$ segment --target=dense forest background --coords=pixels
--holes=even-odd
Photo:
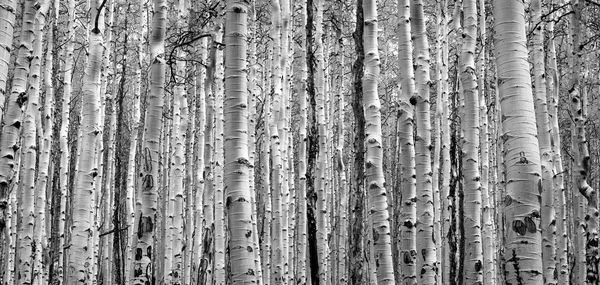
[[[225,1],[157,0],[0,0],[0,284],[599,284],[598,193],[600,179],[600,2],[593,0],[394,0],[229,0]]]

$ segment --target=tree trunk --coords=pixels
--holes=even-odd
[[[376,265],[377,284],[395,284],[391,250],[391,241],[388,206],[385,188],[383,165],[383,157],[380,103],[377,90],[377,82],[380,70],[377,35],[378,31],[377,18],[377,0],[364,0],[363,4],[364,18],[364,30],[363,39],[365,58],[365,70],[362,81],[364,95],[363,100],[363,106],[366,126],[365,133],[366,155],[366,182],[369,195],[369,206],[373,229],[374,261]]]
[[[506,195],[503,199],[505,222],[505,282],[510,283],[524,282],[528,284],[542,284],[541,234],[539,230],[541,173],[539,149],[538,141],[535,135],[537,133],[526,45],[524,6],[522,1],[508,0],[510,1],[494,1],[496,58],[503,133],[501,137],[504,145],[503,160],[506,166]]]
[[[155,229],[158,223],[156,219],[157,211],[159,176],[159,139],[162,127],[162,113],[164,102],[164,84],[165,78],[164,41],[166,29],[166,2],[162,0],[154,0],[154,7],[155,11],[152,21],[152,30],[150,47],[152,62],[150,70],[150,94],[146,101],[148,106],[146,111],[143,147],[142,152],[142,167],[140,175],[141,179],[140,184],[141,205],[139,205],[135,226],[136,226],[137,242],[135,252],[133,274],[133,284],[142,284],[155,281],[155,270],[154,266],[155,256],[154,242],[157,238]]]
[[[253,167],[248,160],[247,130],[248,124],[246,59],[247,41],[246,43],[248,6],[246,1],[228,0],[225,42],[226,43],[225,96],[225,159],[226,205],[228,216],[228,228],[230,232],[229,246],[231,259],[231,275],[233,284],[251,284],[256,283],[254,256],[252,252],[252,236],[251,209],[251,201],[249,185],[249,168]]]
[[[541,0],[533,0],[531,4],[532,22],[535,27],[533,31],[533,44],[532,48],[533,68],[533,76],[537,130],[540,150],[542,183],[541,184],[541,220],[540,222],[542,234],[542,255],[544,284],[558,284],[554,274],[556,269],[555,262],[556,255],[555,246],[555,222],[554,197],[553,176],[552,172],[553,166],[553,157],[550,134],[551,130],[548,113],[547,99],[546,74],[544,44],[544,23],[541,19]]]
[[[91,210],[94,206],[94,181],[98,173],[97,157],[96,148],[100,132],[100,104],[101,96],[99,87],[101,74],[100,73],[103,49],[103,36],[101,30],[104,26],[102,6],[99,6],[96,11],[97,15],[95,24],[89,35],[90,49],[84,79],[81,115],[81,142],[77,159],[78,169],[75,176],[72,201],[73,215],[71,239],[71,246],[68,251],[68,263],[67,274],[65,282],[71,284],[88,283],[92,278],[92,266],[94,262],[92,254],[94,249],[89,243],[95,230]]]
[[[429,94],[430,76],[429,47],[425,29],[425,22],[422,0],[412,0],[410,9],[412,21],[411,22],[412,33],[415,40],[416,76],[417,93],[410,99],[416,101],[417,110],[416,121],[417,128],[416,135],[416,176],[418,197],[417,202],[417,252],[422,254],[417,254],[417,269],[422,273],[418,275],[419,284],[434,284],[437,276],[436,259],[436,250],[433,238],[433,218],[434,214],[431,175],[432,177],[430,148],[431,142],[431,131]]]
[[[416,237],[416,188],[414,133],[414,103],[415,88],[413,62],[413,50],[411,36],[410,0],[401,0],[398,2],[399,26],[399,31],[398,35],[399,45],[399,64],[404,67],[400,71],[401,88],[399,118],[399,135],[401,151],[400,163],[401,167],[401,180],[400,199],[395,203],[400,203],[400,222],[401,226],[400,231],[400,268],[402,284],[417,284],[417,273],[416,260],[418,255]]]
[[[465,231],[464,236],[468,250],[463,258],[465,270],[462,281],[466,284],[483,283],[483,255],[481,231],[481,205],[482,199],[479,155],[480,131],[479,97],[477,86],[475,59],[475,53],[477,34],[477,9],[475,0],[462,0],[464,23],[462,51],[460,57],[460,81],[462,85],[465,105],[464,109],[465,115],[461,125],[464,136],[462,160],[464,179],[464,215],[463,222]]]

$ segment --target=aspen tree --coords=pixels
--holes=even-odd
[[[314,40],[314,82],[315,109],[313,122],[316,126],[316,140],[313,142],[319,145],[317,147],[316,162],[313,169],[314,186],[316,189],[316,197],[314,197],[317,211],[317,242],[319,266],[319,281],[326,282],[330,273],[329,266],[328,228],[327,221],[328,213],[326,171],[327,156],[326,105],[326,78],[325,47],[323,41],[324,35],[323,26],[324,2],[321,0],[313,0],[314,24],[315,29]]]
[[[205,149],[204,147],[205,139],[208,135],[206,132],[206,97],[205,90],[202,86],[207,71],[203,68],[199,68],[197,76],[193,80],[197,88],[196,96],[196,113],[195,118],[197,131],[195,137],[195,147],[194,145],[195,161],[196,183],[194,191],[194,227],[192,247],[193,247],[192,258],[191,283],[199,283],[200,269],[202,262],[202,244],[204,236],[204,227],[203,222],[205,213],[203,213],[203,193],[206,185],[203,171],[199,171],[204,168]],[[199,58],[206,63],[206,39],[201,39],[198,48],[200,52]]]
[[[216,66],[213,84],[214,84],[213,90],[215,98],[215,105],[214,156],[213,166],[214,178],[213,182],[214,194],[214,260],[213,268],[214,268],[213,282],[218,285],[225,284],[227,278],[226,273],[225,255],[226,245],[226,231],[224,190],[224,106],[224,61],[222,48],[220,46],[216,53]],[[223,38],[222,23],[217,23],[217,31],[215,39],[217,43],[221,43]]]
[[[261,185],[262,187],[261,192],[262,192],[260,204],[264,207],[264,214],[261,230],[261,238],[263,242],[261,244],[261,259],[263,278],[263,284],[270,284],[271,280],[271,265],[272,261],[271,256],[272,249],[271,244],[271,240],[272,206],[272,198],[270,188],[270,149],[270,132],[267,119],[270,115],[270,99],[269,93],[265,92],[269,83],[265,72],[263,72],[263,89],[264,100],[262,113],[263,113],[261,133],[262,138],[261,143],[261,155],[260,159],[261,163]]]
[[[216,57],[217,47],[212,38],[209,45],[208,65],[206,71],[206,77],[204,83],[204,93],[206,97],[206,123],[204,131],[205,136],[204,143],[204,169],[203,173],[204,181],[203,202],[202,207],[204,228],[202,242],[202,255],[200,263],[200,275],[199,279],[200,283],[210,283],[212,279],[214,255],[213,256],[214,244],[213,238],[214,228],[214,187],[213,183],[214,179],[212,168],[213,160],[213,143],[215,119],[215,98],[213,88],[214,75],[216,67]]]
[[[136,208],[141,195],[136,195],[135,187],[136,165],[136,154],[138,147],[139,128],[141,117],[141,110],[140,101],[143,90],[143,83],[141,71],[145,56],[143,38],[147,30],[145,22],[146,18],[146,11],[142,8],[144,7],[143,0],[140,0],[138,4],[138,18],[134,26],[133,40],[136,47],[136,55],[134,73],[135,82],[133,87],[132,118],[131,126],[133,131],[130,139],[127,175],[126,182],[126,202],[127,222],[128,226],[127,235],[129,237],[126,247],[127,260],[125,264],[125,272],[124,276],[125,280],[129,280],[134,257],[135,239],[133,236],[135,226]]]
[[[365,173],[364,169],[365,137],[365,119],[363,105],[363,92],[362,79],[364,75],[364,64],[365,54],[363,44],[364,23],[363,0],[358,0],[356,4],[356,25],[353,33],[353,37],[355,45],[356,57],[352,67],[353,81],[353,97],[352,106],[355,122],[354,153],[355,153],[353,169],[354,177],[353,176],[352,194],[350,200],[350,209],[351,213],[349,230],[351,234],[349,247],[349,284],[365,284],[367,277],[364,271],[365,267],[364,242],[363,233],[365,229],[364,225],[364,206],[365,194],[364,183]],[[311,75],[309,64],[309,79]],[[309,52],[309,60],[311,60]]]
[[[32,49],[32,57],[30,61],[30,68],[27,81],[28,87],[26,93],[27,103],[23,127],[23,146],[21,156],[22,160],[20,174],[18,201],[19,207],[17,221],[18,238],[16,255],[17,263],[16,281],[20,284],[28,284],[33,280],[37,280],[37,275],[43,272],[34,272],[34,268],[42,260],[35,260],[40,255],[36,254],[37,246],[41,246],[40,225],[38,224],[38,233],[34,233],[36,222],[37,212],[36,208],[42,206],[36,198],[42,196],[41,192],[45,193],[45,189],[39,189],[35,187],[36,179],[38,147],[37,136],[37,121],[39,109],[39,95],[41,68],[42,46],[43,34],[49,2],[42,2],[43,6],[36,11],[33,26],[34,39]]]
[[[411,36],[410,15],[410,0],[398,0],[399,30],[398,36],[399,42],[399,65],[406,67],[400,70],[400,76],[402,92],[400,96],[399,125],[399,136],[401,152],[400,158],[401,172],[401,194],[402,200],[397,202],[401,203],[400,210],[401,227],[400,230],[400,268],[402,284],[416,284],[417,280],[417,275],[416,260],[417,256],[416,233],[416,205],[415,154],[413,133],[414,131],[414,105],[410,100],[414,95],[415,90],[413,62],[412,52],[413,53]]]
[[[476,68],[474,59],[477,35],[477,9],[475,0],[462,0],[464,21],[463,40],[460,58],[460,78],[463,90],[465,107],[464,106],[465,117],[461,124],[464,135],[462,162],[464,177],[464,237],[468,250],[463,258],[464,265],[463,282],[468,283],[483,283],[483,255],[481,231],[481,187],[479,165],[479,138],[480,134],[479,113],[479,96],[477,88]]]
[[[441,98],[442,115],[440,128],[441,130],[441,172],[440,176],[442,193],[441,198],[442,209],[441,213],[442,227],[441,241],[442,245],[448,244],[448,246],[442,246],[441,258],[440,262],[441,268],[437,269],[441,271],[440,277],[438,277],[442,284],[450,282],[450,252],[448,235],[450,231],[451,222],[450,217],[450,207],[451,203],[450,188],[450,171],[451,167],[450,154],[450,120],[448,94],[449,94],[448,77],[448,21],[448,16],[445,3],[442,6],[441,33],[442,37],[441,42],[441,62],[437,63],[441,65],[440,77],[441,89],[438,94]]]
[[[441,268],[442,252],[443,244],[441,243],[442,227],[442,208],[440,180],[441,144],[441,122],[443,112],[441,91],[442,89],[441,77],[442,61],[442,38],[441,34],[442,30],[442,26],[441,21],[445,21],[443,16],[438,18],[435,36],[435,73],[434,78],[439,82],[436,86],[436,95],[435,112],[433,116],[433,129],[432,134],[434,139],[433,150],[432,175],[434,214],[434,228],[433,232],[436,243],[436,268]],[[442,11],[441,5],[445,5],[446,3],[437,2],[435,8],[436,15],[440,15]],[[437,284],[441,284],[441,278],[437,277]]]
[[[280,143],[282,170],[281,192],[282,200],[282,213],[281,217],[282,223],[282,278],[284,283],[288,283],[289,277],[289,240],[291,216],[289,213],[293,213],[294,203],[290,203],[290,189],[289,164],[291,160],[288,153],[290,145],[288,142],[289,136],[289,111],[290,91],[291,87],[290,80],[291,76],[290,67],[290,56],[291,52],[289,47],[291,26],[290,25],[290,0],[281,0],[280,4],[281,10],[281,42],[280,63],[282,84],[281,93],[282,95],[279,110],[281,118],[277,123],[278,132]]]
[[[100,78],[100,67],[102,59],[103,45],[103,31],[99,28],[104,26],[102,9],[104,2],[97,7],[94,26],[89,35],[90,49],[84,80],[81,116],[81,124],[82,140],[77,160],[78,167],[74,183],[75,187],[72,200],[73,208],[73,216],[71,240],[71,246],[68,252],[68,263],[67,274],[65,282],[70,284],[85,283],[90,282],[90,272],[93,261],[91,256],[93,248],[88,245],[94,231],[93,219],[91,211],[94,192],[94,182],[98,169],[95,157],[95,150],[98,139],[100,118],[99,102],[101,96],[99,92]]]
[[[58,225],[58,235],[59,239],[58,246],[59,250],[58,257],[58,262],[56,263],[57,273],[57,279],[62,281],[64,272],[63,268],[64,262],[65,224],[66,220],[67,192],[69,172],[69,167],[70,155],[68,143],[68,133],[70,122],[69,114],[70,114],[72,82],[72,78],[74,62],[73,58],[74,42],[73,37],[75,30],[75,0],[69,0],[67,6],[68,20],[65,50],[64,54],[65,58],[63,77],[63,89],[61,107],[61,122],[59,134],[60,156],[60,165],[59,176],[60,198],[60,215]]]
[[[325,217],[325,194],[322,165],[325,159],[323,146],[325,138],[324,127],[324,82],[323,28],[323,0],[307,0],[307,46],[308,86],[307,90],[309,99],[308,125],[307,164],[306,176],[307,186],[307,201],[308,245],[310,261],[310,279],[313,285],[327,280],[326,256],[327,252],[326,248]]]
[[[539,141],[542,176],[541,191],[541,212],[542,248],[544,284],[556,284],[555,272],[556,268],[555,263],[556,254],[555,247],[555,230],[554,191],[552,174],[553,164],[553,156],[551,144],[551,128],[548,115],[546,77],[544,42],[544,28],[545,24],[541,20],[541,0],[533,0],[531,4],[532,24],[534,24],[532,53],[533,61],[533,76],[537,130],[537,136]]]
[[[413,0],[410,5],[412,34],[415,41],[415,62],[416,66],[415,75],[417,88],[415,96],[410,99],[416,101],[416,122],[417,130],[415,139],[417,187],[418,196],[417,201],[417,253],[417,270],[421,272],[418,276],[419,283],[428,284],[433,284],[437,275],[435,245],[433,239],[433,220],[434,212],[432,200],[431,157],[429,149],[431,142],[431,125],[429,115],[429,88],[430,80],[429,71],[430,67],[429,58],[429,46],[425,31],[425,23],[422,0]]]
[[[366,125],[365,137],[366,149],[366,184],[369,195],[369,206],[371,215],[373,231],[374,252],[378,284],[395,284],[391,252],[391,240],[388,207],[383,170],[383,157],[380,104],[377,89],[377,82],[380,71],[377,32],[378,34],[377,0],[365,0],[363,4],[364,18],[364,28],[363,41],[365,53],[365,72],[362,80],[364,96],[363,101],[363,106]]]
[[[548,103],[549,116],[551,127],[551,144],[553,156],[552,158],[553,168],[553,186],[557,198],[555,206],[556,214],[556,233],[557,231],[556,241],[558,276],[558,284],[569,284],[569,267],[567,257],[568,246],[567,245],[567,234],[565,192],[563,173],[563,166],[561,152],[561,141],[559,127],[558,113],[559,91],[558,73],[554,35],[554,20],[550,20],[546,26],[548,42],[546,57],[547,66],[546,70]]]
[[[185,165],[190,163],[184,155],[187,127],[187,102],[185,86],[183,82],[177,82],[178,77],[181,80],[185,75],[186,63],[181,60],[176,60],[175,76],[176,80],[174,89],[173,108],[173,121],[172,136],[174,141],[172,163],[173,164],[171,176],[170,199],[173,206],[173,217],[171,227],[173,238],[173,247],[171,272],[167,272],[173,284],[182,284],[184,245],[184,187]],[[177,27],[184,27],[185,15],[185,0],[180,0],[177,9]],[[183,54],[181,50],[177,50],[177,58],[181,58]]]
[[[248,105],[246,60],[247,40],[246,42],[247,28],[248,1],[238,0],[227,0],[226,30],[225,39],[226,43],[225,70],[225,120],[226,124],[225,139],[225,159],[226,203],[230,236],[229,246],[231,259],[231,279],[234,284],[252,284],[257,282],[254,255],[251,250],[253,237],[251,218],[252,210],[249,183],[249,168],[253,167],[248,160]]]
[[[159,183],[159,140],[162,123],[162,111],[163,107],[165,63],[164,58],[164,41],[166,29],[166,4],[164,0],[154,0],[154,7],[155,11],[152,21],[152,29],[150,47],[152,62],[150,70],[150,94],[147,100],[148,107],[146,111],[142,158],[140,189],[141,203],[139,207],[136,225],[136,230],[138,238],[135,253],[133,275],[133,284],[143,284],[154,279],[155,274],[153,263],[155,259],[154,253],[155,229],[158,221],[155,221],[157,205],[157,190]]]
[[[23,12],[21,29],[15,65],[11,90],[6,107],[6,111],[2,120],[3,124],[0,139],[0,228],[4,234],[4,226],[7,222],[6,219],[10,187],[14,176],[14,172],[18,169],[15,157],[19,148],[18,141],[23,114],[23,108],[26,101],[24,97],[26,93],[28,75],[30,71],[30,64],[28,60],[32,55],[34,36],[34,22],[37,9],[34,6],[34,1],[24,1]],[[0,59],[2,61],[7,61],[11,58],[9,53],[6,59]],[[6,81],[0,88],[4,91]],[[12,25],[7,24],[6,28],[10,29]],[[6,9],[9,9],[16,10],[7,5]],[[0,94],[0,98],[4,98],[4,94]],[[6,19],[10,21],[10,14]],[[3,75],[3,81],[7,75]],[[0,9],[5,9],[3,5]],[[4,46],[3,49],[10,46]]]
[[[572,86],[569,91],[572,103],[572,113],[574,117],[572,136],[572,146],[574,154],[573,169],[574,185],[583,197],[579,197],[580,205],[583,205],[585,213],[585,223],[584,228],[585,234],[584,247],[580,244],[578,250],[585,253],[585,279],[586,283],[595,283],[599,282],[598,269],[598,197],[596,191],[588,183],[588,176],[590,172],[590,157],[588,143],[586,136],[586,127],[588,102],[585,76],[588,72],[587,63],[584,70],[581,65],[584,64],[583,53],[583,46],[581,43],[581,35],[582,5],[579,0],[571,0],[571,5],[573,8],[572,23],[572,57],[571,61],[572,77]],[[582,283],[584,274],[583,274],[576,275]],[[577,218],[581,218],[581,223],[583,223],[583,214]],[[587,208],[586,205],[582,198],[587,199]],[[579,272],[583,272],[581,267]],[[579,238],[584,239],[580,235]]]
[[[346,270],[347,264],[347,245],[344,233],[347,229],[348,225],[347,210],[347,196],[348,186],[346,180],[346,170],[344,161],[344,157],[345,111],[345,107],[344,92],[341,90],[336,93],[337,98],[338,96],[337,109],[338,115],[337,120],[338,130],[336,146],[336,158],[337,170],[339,177],[339,184],[337,189],[340,193],[339,198],[335,200],[340,202],[338,212],[340,222],[338,228],[338,263],[338,278],[334,279],[341,282],[347,282]],[[337,51],[339,58],[339,78],[337,82],[333,82],[339,86],[344,86],[345,82],[343,73],[344,63],[343,49],[344,45],[341,30],[338,30],[336,39],[337,43]]]
[[[43,115],[41,116],[40,121],[43,125],[41,137],[41,151],[39,159],[39,176],[36,182],[36,189],[40,190],[37,196],[36,205],[36,231],[35,238],[39,244],[36,247],[36,259],[34,275],[37,279],[33,282],[40,284],[45,283],[49,283],[49,265],[43,262],[43,250],[48,248],[47,227],[51,222],[48,213],[52,213],[51,209],[47,209],[47,199],[46,191],[50,177],[50,153],[52,148],[52,144],[54,124],[54,88],[52,80],[54,76],[53,65],[54,56],[53,55],[54,49],[55,29],[58,25],[59,1],[54,1],[52,23],[50,27],[54,30],[48,32],[47,41],[47,45],[44,63],[43,83],[45,92],[44,97]]]
[[[524,282],[528,284],[542,284],[541,236],[539,231],[540,207],[538,190],[541,186],[540,177],[541,173],[539,149],[535,119],[534,108],[526,46],[524,5],[523,1],[494,1],[495,32],[495,50],[503,133],[501,137],[504,148],[503,159],[506,169],[506,194],[503,198],[503,209],[505,220],[505,282],[509,283]]]
[[[295,256],[296,260],[296,276],[294,281],[300,285],[306,284],[307,277],[306,274],[307,239],[306,190],[307,185],[306,176],[307,166],[306,162],[307,156],[307,84],[307,57],[306,50],[307,38],[304,29],[297,29],[301,30],[295,34],[297,44],[294,46],[295,86],[295,92],[299,108],[298,139],[299,143],[298,148],[298,170],[297,174],[298,178],[297,197],[297,215],[296,248]],[[295,11],[294,16],[295,26],[301,28],[306,27],[307,23],[305,10],[306,0],[295,1]]]
[[[226,202],[229,230],[231,234],[229,245],[231,260],[231,281],[236,284],[249,284],[256,283],[254,255],[250,249],[252,245],[252,226],[251,218],[252,212],[248,174],[248,169],[252,166],[248,159],[248,96],[246,88],[247,83],[246,62],[246,54],[247,44],[246,40],[247,28],[248,1],[228,0],[227,5],[226,33],[225,38],[226,43],[225,70],[225,117],[226,126],[225,139],[225,160]]]
[[[257,194],[255,180],[256,142],[256,113],[257,97],[260,91],[258,81],[258,64],[256,51],[258,38],[256,29],[248,28],[251,38],[249,45],[249,67],[250,69],[248,81],[249,85],[248,104],[248,130],[249,162],[253,167],[249,167],[249,186],[251,198],[252,226],[252,244],[255,260],[254,260],[256,271],[257,284],[262,284],[262,268],[260,252],[260,248],[258,230],[258,211]],[[256,23],[256,8],[252,7],[251,17],[253,23]]]
[[[278,124],[283,118],[281,113],[282,97],[282,70],[280,62],[282,49],[281,33],[282,27],[281,11],[280,0],[271,0],[272,19],[271,36],[273,40],[272,46],[271,81],[273,93],[272,105],[265,108],[271,108],[270,115],[266,118],[270,132],[271,187],[272,207],[272,221],[271,225],[272,247],[271,256],[272,262],[271,269],[271,284],[283,283],[283,231],[282,186],[282,173],[283,169],[281,154],[281,147]]]
[[[479,8],[479,35],[482,42],[476,64],[478,76],[479,113],[480,131],[479,141],[480,149],[481,187],[481,198],[482,202],[481,209],[482,213],[481,218],[482,229],[483,269],[483,281],[487,284],[495,284],[496,275],[494,254],[497,252],[495,240],[493,235],[494,229],[493,213],[494,201],[490,195],[491,183],[489,175],[490,152],[490,148],[489,144],[490,136],[488,121],[488,111],[486,101],[485,89],[486,85],[486,62],[487,58],[486,51],[487,47],[486,42],[486,12],[484,0],[479,0],[477,4]]]
[[[10,57],[10,53],[12,50],[14,26],[15,25],[16,15],[17,1],[13,0],[2,0],[0,3],[0,31],[2,31],[0,34],[0,107],[0,119],[3,117],[5,98],[7,91],[7,82]],[[2,208],[2,212],[0,214],[4,215],[4,208]],[[4,225],[2,225],[2,229],[4,235]],[[5,207],[8,205],[2,204],[1,207]]]

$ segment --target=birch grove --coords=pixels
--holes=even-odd
[[[599,274],[600,102],[600,2],[593,0],[435,0],[328,0],[164,0],[142,1],[96,0],[0,0],[0,284],[563,284],[599,284]]]

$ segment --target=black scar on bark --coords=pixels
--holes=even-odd
[[[512,229],[520,235],[525,235],[527,230],[527,226],[526,225],[523,221],[519,220],[514,220],[512,224]]]
[[[144,163],[144,171],[148,172],[152,171],[152,161],[151,152],[149,148],[147,146],[144,150],[144,157],[143,155]]]

